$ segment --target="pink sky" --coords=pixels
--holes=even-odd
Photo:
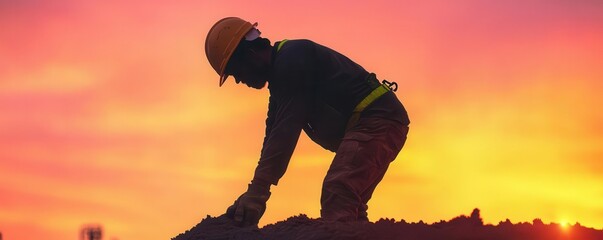
[[[398,92],[412,119],[409,141],[374,194],[369,215],[373,221],[382,217],[431,222],[466,214],[478,206],[486,222],[497,223],[508,218],[515,222],[541,218],[545,222],[576,222],[599,229],[603,228],[603,113],[600,109],[603,72],[603,3],[596,1],[559,1],[531,0],[519,2],[497,1],[373,1],[369,3],[349,1],[178,1],[174,3],[139,1],[0,1],[0,179],[0,229],[5,239],[77,239],[80,226],[90,223],[102,223],[106,239],[167,239],[193,226],[207,214],[220,215],[245,188],[259,159],[268,93],[233,84],[232,78],[222,89],[202,50],[207,30],[221,17],[238,16],[258,23],[263,35],[273,40],[308,38],[340,51],[380,77],[399,82]],[[318,218],[320,186],[333,155],[310,142],[304,134],[293,157],[288,172],[274,190],[261,226],[301,212]]]

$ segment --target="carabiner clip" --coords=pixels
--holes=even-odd
[[[398,84],[395,82],[390,82],[386,80],[383,80],[382,83],[387,87],[394,92],[396,92],[398,88]]]

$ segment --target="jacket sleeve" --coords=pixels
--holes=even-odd
[[[276,185],[285,172],[297,143],[303,126],[307,123],[306,118],[309,107],[307,99],[301,91],[300,92],[288,94],[283,97],[279,101],[271,100],[268,115],[266,132],[259,162],[255,172],[254,180],[256,179]]]
[[[313,71],[311,66],[307,66],[305,61],[298,61],[305,56],[295,56],[295,61],[281,63],[276,67],[274,77],[270,83],[270,100],[269,104],[268,117],[266,121],[266,132],[259,162],[255,170],[254,181],[263,182],[277,185],[279,180],[284,174],[287,168],[299,138],[302,129],[307,123],[307,119],[312,107],[312,89],[310,85]]]

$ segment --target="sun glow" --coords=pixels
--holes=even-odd
[[[568,222],[570,221],[565,220],[561,220],[559,224],[560,227],[563,232],[569,232],[569,231],[571,227],[570,223]]]

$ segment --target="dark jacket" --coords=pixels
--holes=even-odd
[[[266,122],[266,131],[259,163],[253,178],[276,185],[286,170],[302,129],[314,141],[326,149],[335,152],[344,135],[346,126],[353,110],[359,102],[367,96],[379,84],[377,79],[366,77],[370,74],[362,67],[343,55],[331,49],[308,40],[288,40],[278,52],[275,47],[273,51],[273,70],[268,86],[270,93],[268,115]],[[361,117],[370,117],[385,118],[397,121],[405,125],[409,124],[408,116],[402,104],[392,92],[388,92],[370,105],[362,112]]]

